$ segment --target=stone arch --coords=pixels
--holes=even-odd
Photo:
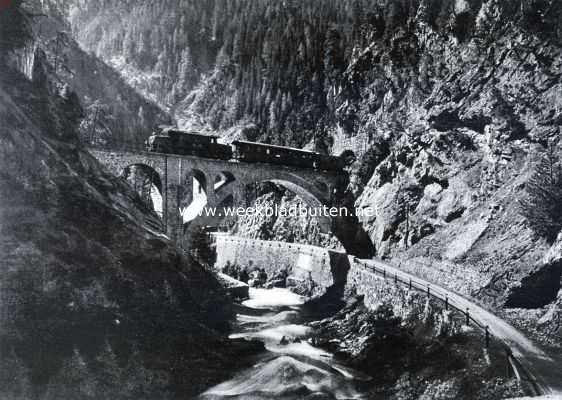
[[[316,179],[307,179],[288,173],[277,173],[275,174],[245,177],[247,178],[237,184],[242,184],[246,190],[251,189],[253,184],[258,184],[267,182],[283,188],[295,194],[312,210],[310,216],[311,220],[316,221],[320,233],[333,235],[340,243],[343,247],[347,249],[345,238],[338,235],[335,227],[336,221],[328,215],[321,213],[324,206],[330,207],[330,193],[328,184],[320,185],[316,185]],[[373,244],[369,244],[368,248],[371,248]]]
[[[151,178],[152,182],[161,194],[163,193],[163,188],[162,179],[160,175],[156,169],[146,164],[142,163],[134,163],[126,166],[123,169],[121,176],[127,179],[130,173],[132,168],[138,168],[144,172],[148,176]]]
[[[151,207],[162,219],[164,207],[164,189],[162,179],[159,173],[152,166],[142,163],[133,163],[124,167],[121,176],[123,178],[130,184],[146,205]]]
[[[181,193],[179,195],[179,203],[181,211],[181,224],[185,224],[195,218],[202,207],[206,205],[208,201],[208,187],[209,183],[207,175],[200,169],[194,168],[187,171],[180,182]]]
[[[215,175],[214,182],[214,189],[217,194],[223,191],[224,191],[225,188],[236,180],[235,175],[228,171],[220,171],[219,173]]]
[[[333,217],[324,215],[320,216],[312,216],[317,220],[322,233],[329,233],[336,237],[349,255],[350,254],[363,258],[372,258],[375,254],[375,250],[369,235],[365,231],[356,216],[352,215],[353,210],[348,207],[348,215]],[[256,182],[270,182],[283,187],[298,195],[308,206],[313,208],[334,207],[338,208],[337,202],[334,202],[334,192],[337,188],[332,188],[327,184],[318,180],[307,180],[306,178],[289,174],[277,173],[276,176],[270,176],[258,178]]]
[[[303,187],[293,182],[285,180],[279,179],[268,179],[267,181],[283,187],[298,195],[309,207],[314,208],[321,208],[325,203],[320,199],[307,190]],[[332,225],[331,218],[323,216],[316,217],[316,218],[323,233],[330,233]]]
[[[208,186],[209,182],[208,182],[206,174],[202,171],[198,169],[192,169],[189,173],[187,177],[187,179],[191,179],[195,178],[198,181],[200,189],[201,190],[206,194],[208,194]]]
[[[237,170],[227,174],[223,172],[207,171],[207,185],[211,184],[208,179],[214,184],[216,177],[223,173],[227,176],[230,183],[217,188],[217,193],[213,192],[209,205],[221,208],[224,200],[232,193],[234,202],[240,201],[245,188],[253,183],[268,182],[281,186],[296,194],[305,202],[307,206],[318,210],[338,204],[335,200],[339,194],[335,195],[334,191],[342,185],[336,180],[331,181],[324,178],[286,169],[246,169],[242,171]],[[322,233],[330,233],[339,241],[348,253],[361,257],[369,258],[374,255],[374,247],[369,237],[355,216],[333,217],[323,214],[318,216],[318,212],[311,217],[316,220]],[[183,243],[189,243],[190,231],[206,226],[214,226],[219,227],[223,220],[220,215],[213,218],[199,216],[185,226],[184,235],[187,242]],[[234,206],[244,206],[244,204],[234,204]]]

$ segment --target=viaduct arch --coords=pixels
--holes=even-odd
[[[349,180],[347,174],[260,163],[245,163],[231,160],[227,161],[189,156],[132,151],[90,149],[91,154],[103,164],[116,176],[121,176],[128,167],[135,165],[145,166],[159,174],[155,179],[162,196],[162,216],[164,228],[169,238],[182,247],[189,240],[190,234],[199,226],[218,226],[224,215],[199,216],[185,226],[179,210],[193,201],[193,183],[195,178],[205,193],[207,206],[222,210],[223,206],[239,206],[244,204],[244,191],[247,185],[258,182],[271,182],[284,187],[297,194],[311,207],[346,207],[353,212],[353,199],[344,194]],[[374,247],[368,235],[362,228],[356,216],[349,214],[332,217],[323,215],[317,218],[322,233],[332,233],[342,244],[347,252],[358,257],[367,258],[374,256]]]

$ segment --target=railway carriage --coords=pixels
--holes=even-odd
[[[243,141],[233,141],[234,153],[234,157],[240,161],[252,163],[258,162],[315,169],[326,171],[340,171],[353,163],[356,159],[354,153],[349,150],[345,151],[339,156],[324,155],[319,153],[300,149],[271,145],[259,143]]]
[[[234,154],[235,158],[243,162],[254,163],[258,162],[307,168],[314,168],[315,158],[316,153],[304,150],[266,144],[244,141],[234,141],[232,144],[234,148]]]
[[[193,132],[182,131],[174,128],[162,128],[159,134],[152,135],[146,142],[148,151],[172,154],[186,155],[225,160],[233,159],[248,163],[264,163],[337,172],[352,164],[356,160],[353,152],[348,150],[343,152],[340,156],[331,156],[305,150],[239,140],[232,142],[231,146],[218,143],[219,137],[203,135]]]

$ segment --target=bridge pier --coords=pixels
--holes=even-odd
[[[183,234],[183,220],[180,213],[181,201],[182,187],[175,184],[167,184],[165,191],[166,195],[165,206],[165,217],[166,215],[165,224],[166,232],[170,239],[179,243],[181,243],[181,237]]]
[[[214,178],[212,177],[207,177],[205,192],[207,199],[207,206],[212,207],[216,207],[217,205],[217,198],[216,193],[214,187]]]
[[[182,192],[181,207],[185,207],[189,206],[192,202],[194,198],[193,193],[194,188],[193,181],[193,176],[190,175],[183,179],[182,185],[183,193]]]

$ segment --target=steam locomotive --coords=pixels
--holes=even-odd
[[[329,171],[339,171],[356,161],[353,151],[347,150],[337,157],[300,149],[238,140],[229,145],[222,144],[218,142],[219,137],[203,135],[193,132],[182,131],[174,128],[165,128],[158,134],[153,134],[146,142],[148,152],[186,155],[225,160],[235,160],[248,163],[265,163]]]
[[[231,146],[225,145],[218,143],[219,136],[207,136],[192,132],[183,131],[172,128],[162,128],[159,134],[154,134],[150,136],[146,143],[148,152],[153,152],[173,154],[187,155],[226,160],[231,159],[233,154]]]

